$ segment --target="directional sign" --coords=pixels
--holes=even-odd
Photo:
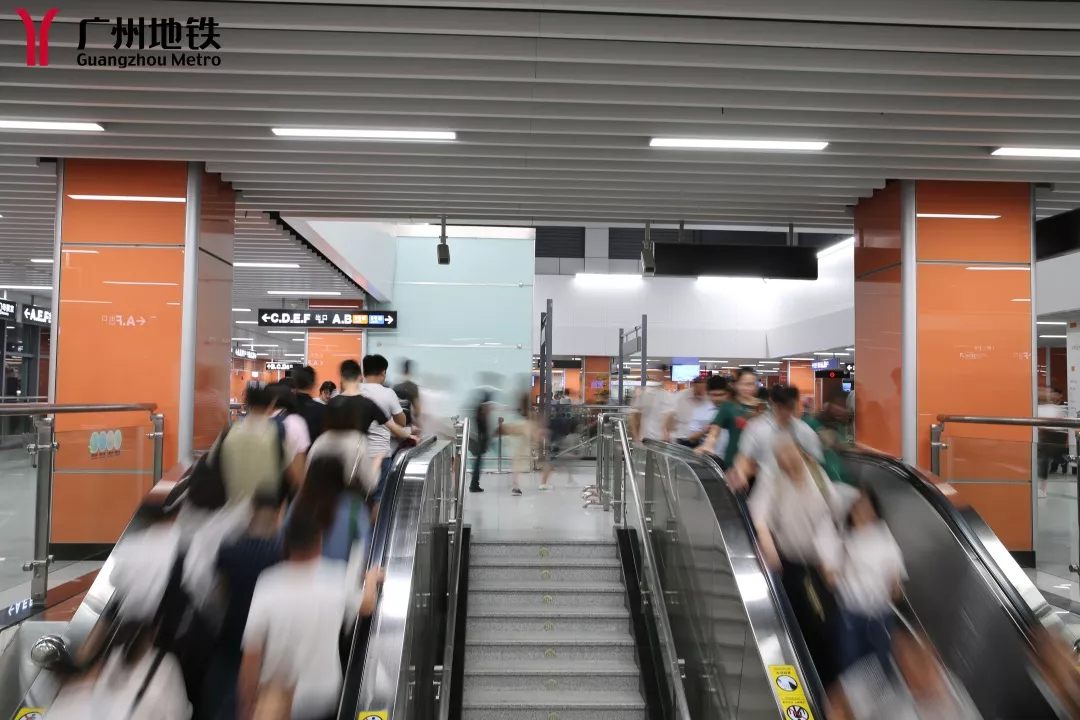
[[[12,319],[16,318],[16,303],[11,301],[0,300],[0,319]]]
[[[292,363],[272,362],[267,362],[264,368],[268,371],[287,371],[293,369],[294,365]]]
[[[828,359],[818,360],[811,363],[812,369],[816,371],[829,370],[837,370],[840,362],[835,358],[830,358]]]
[[[51,325],[52,319],[51,309],[32,305],[23,304],[21,307],[21,320],[25,323],[47,326]]]
[[[264,327],[359,327],[365,329],[396,329],[398,325],[397,311],[389,310],[372,310],[368,311],[350,310],[309,309],[303,310],[259,309],[258,325]]]
[[[255,359],[257,356],[256,351],[238,347],[233,350],[235,356],[241,358],[251,359]]]

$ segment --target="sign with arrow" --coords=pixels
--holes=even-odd
[[[52,317],[51,309],[27,304],[21,305],[21,319],[25,323],[47,326],[51,325]]]
[[[310,309],[304,310],[258,309],[258,325],[262,327],[341,328],[380,329],[397,329],[398,325],[397,311],[389,310],[373,310],[369,311],[349,310]]]

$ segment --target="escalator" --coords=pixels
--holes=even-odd
[[[109,580],[114,557],[110,554],[69,623],[44,621],[43,614],[30,617],[19,626],[10,630],[15,636],[0,650],[0,718],[16,720],[34,716],[26,713],[47,711],[60,689],[60,676],[74,667],[86,667],[98,657],[105,646],[99,639],[109,636],[115,624],[119,598]],[[398,511],[408,512],[409,487],[406,478],[415,458],[424,456],[436,444],[433,437],[413,447],[401,450],[395,456],[384,491],[383,508],[375,527],[371,553],[383,553]],[[172,479],[167,476],[150,493],[144,503],[162,507],[167,514],[179,513],[187,494],[188,471],[177,467]],[[364,655],[369,624],[361,619],[352,635],[351,650]],[[117,544],[146,528],[149,521],[138,512],[126,527]],[[343,699],[348,696],[349,685],[343,686]],[[354,664],[349,654],[349,668]]]

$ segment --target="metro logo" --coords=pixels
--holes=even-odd
[[[41,20],[40,31],[35,27],[33,19],[27,10],[18,7],[15,11],[21,19],[25,29],[26,41],[26,63],[28,67],[38,65],[47,67],[49,63],[48,54],[48,36],[50,27],[59,10],[55,8],[49,9]]]

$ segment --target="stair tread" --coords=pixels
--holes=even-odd
[[[469,580],[469,592],[518,592],[525,591],[548,592],[562,592],[575,591],[580,592],[625,593],[625,587],[621,581],[588,581],[566,580],[537,581],[532,580]]]
[[[510,556],[485,556],[483,557],[470,558],[470,567],[536,567],[540,568],[547,567],[621,567],[620,561],[616,558],[517,558]]]
[[[590,633],[586,635],[579,633],[547,632],[527,632],[477,629],[469,632],[465,641],[467,645],[489,644],[510,645],[617,645],[621,646],[634,645],[634,639],[626,632],[608,633]]]
[[[592,545],[599,546],[615,546],[617,542],[613,539],[583,539],[579,540],[567,539],[557,539],[541,541],[534,539],[517,539],[508,538],[504,539],[470,539],[470,546],[485,545],[511,545],[543,547]]]
[[[503,690],[477,690],[464,692],[462,705],[467,708],[476,708],[545,707],[620,708],[645,708],[645,702],[638,691],[607,691],[603,692],[587,691]]]
[[[613,618],[620,619],[628,618],[630,614],[628,609],[624,607],[587,607],[565,606],[549,606],[545,608],[523,607],[469,607],[468,618],[552,618],[609,619]]]
[[[590,660],[560,660],[556,662],[551,660],[511,660],[506,658],[497,660],[479,660],[465,665],[464,675],[543,675],[548,676],[571,675],[638,675],[640,671],[636,663],[632,661]]]

